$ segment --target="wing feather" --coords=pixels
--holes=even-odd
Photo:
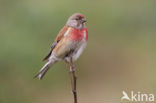
[[[48,59],[51,55],[53,50],[59,42],[64,36],[64,35],[66,32],[68,28],[68,26],[64,26],[60,31],[52,45],[50,51],[47,56],[43,59],[43,61],[48,60]]]
[[[64,26],[60,31],[56,38],[56,41],[59,42],[62,38],[68,29],[68,26]]]

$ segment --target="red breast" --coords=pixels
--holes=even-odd
[[[88,33],[87,28],[79,29],[72,28],[71,33],[71,37],[70,38],[75,41],[79,41],[83,39],[84,37],[87,42],[88,40]]]

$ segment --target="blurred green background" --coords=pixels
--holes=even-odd
[[[84,52],[75,64],[78,78],[77,91],[78,89],[78,99],[79,103],[121,103],[122,90],[129,92],[131,91],[145,93],[151,93],[156,94],[156,80],[155,76],[156,70],[156,0],[63,0],[12,0],[0,0],[0,103],[73,103],[73,97],[71,90],[69,75],[69,68],[64,62],[60,62],[51,68],[42,81],[32,78],[41,68],[45,62],[42,62],[43,57],[47,54],[58,32],[65,24],[69,16],[76,12],[82,13],[87,19],[87,25],[89,36],[88,45]]]

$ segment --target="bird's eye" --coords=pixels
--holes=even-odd
[[[79,20],[79,18],[75,18],[75,20]]]

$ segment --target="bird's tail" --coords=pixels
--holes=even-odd
[[[41,80],[46,73],[50,68],[52,65],[56,63],[56,60],[51,60],[47,62],[42,68],[39,72],[39,73],[34,76],[34,78],[38,78],[37,77]]]

